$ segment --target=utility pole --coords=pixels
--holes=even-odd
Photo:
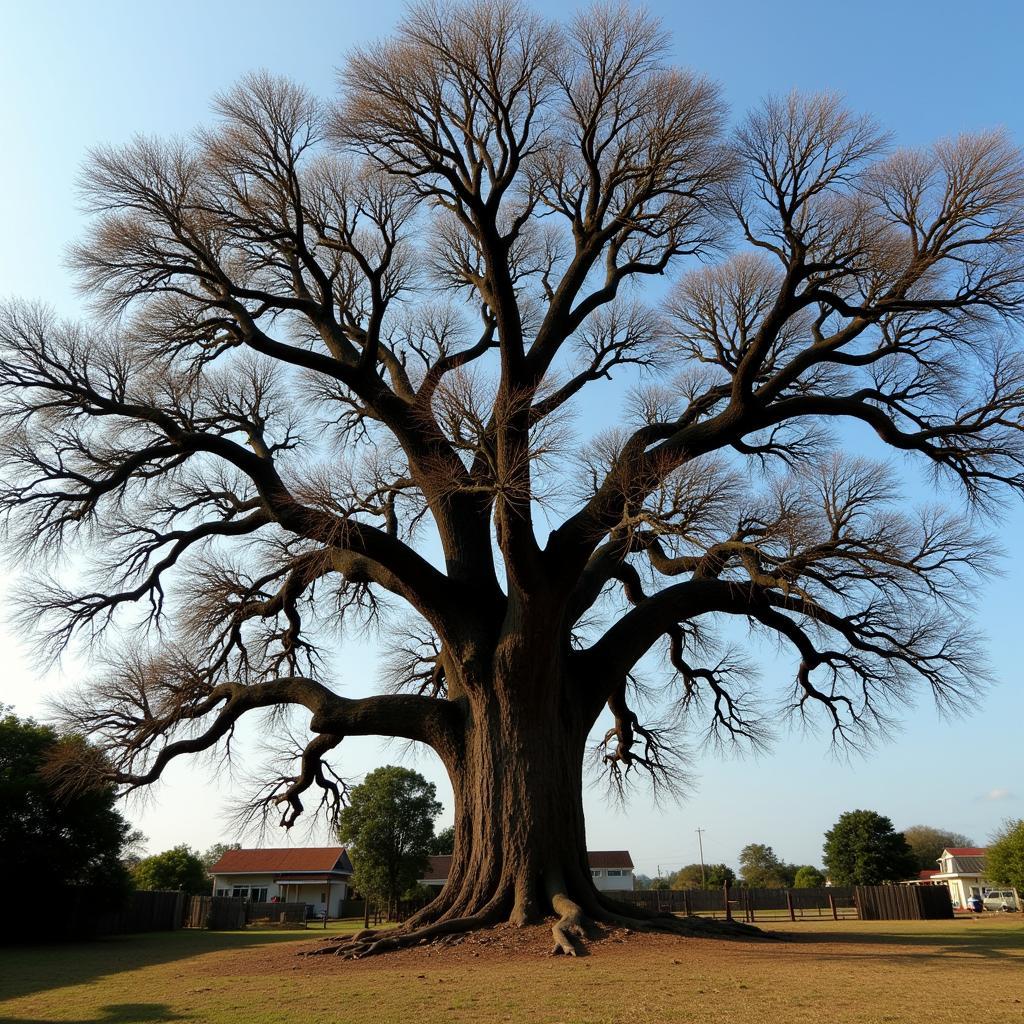
[[[706,888],[705,868],[703,856],[702,841],[702,834],[705,829],[701,828],[697,828],[696,831],[698,835],[699,850],[702,881],[702,888]]]

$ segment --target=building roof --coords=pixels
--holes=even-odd
[[[943,854],[948,854],[957,857],[984,857],[987,852],[987,848],[947,848],[943,850]]]
[[[926,869],[920,871],[918,877],[922,880],[927,880],[940,873],[939,871],[934,869]]]
[[[328,847],[248,849],[227,850],[209,870],[211,875],[228,874],[294,873],[315,872],[319,873],[332,872],[350,874],[353,868],[343,846]]]
[[[634,865],[628,851],[588,851],[589,866],[593,869],[605,869],[609,868],[632,869]]]
[[[452,855],[436,855],[428,858],[428,865],[421,878],[432,880],[447,879],[451,867]]]
[[[588,851],[589,866],[594,869],[632,869],[634,865],[628,851]],[[428,866],[421,876],[422,880],[443,880],[447,878],[451,868],[452,855],[438,855],[429,857]]]

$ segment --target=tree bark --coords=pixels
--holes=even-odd
[[[578,955],[598,924],[687,932],[723,930],[692,918],[689,926],[677,918],[624,907],[596,889],[589,870],[582,796],[585,744],[597,712],[558,659],[548,660],[535,649],[529,658],[510,660],[483,685],[470,677],[464,680],[466,721],[463,743],[441,753],[455,793],[455,845],[448,879],[437,898],[393,932],[364,932],[345,942],[315,951],[361,957],[504,922],[522,926],[553,917],[554,953]]]

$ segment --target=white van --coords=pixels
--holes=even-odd
[[[1014,911],[1018,910],[1013,890],[1006,889],[1002,890],[991,889],[987,891],[983,897],[983,905],[985,910],[991,910]]]

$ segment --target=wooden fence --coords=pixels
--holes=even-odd
[[[632,906],[654,911],[721,918],[730,917],[746,921],[832,917],[836,919],[856,916],[852,887],[825,887],[809,889],[772,889],[732,887],[712,890],[657,890],[611,891],[605,895]]]
[[[293,927],[306,927],[306,903],[290,903],[252,902],[242,898],[230,897],[192,896],[184,908],[184,928],[208,928],[212,930],[240,930],[251,924],[282,925]]]
[[[943,885],[910,886],[898,885],[860,886],[855,888],[854,893],[861,920],[903,920],[952,919],[954,915],[949,888]]]
[[[85,887],[62,887],[54,890],[52,904],[41,906],[33,896],[13,894],[8,903],[9,916],[18,921],[18,927],[8,931],[0,941],[5,941],[9,935],[19,941],[53,941],[84,940],[105,936],[151,931],[173,930],[180,927],[186,897],[179,891],[129,891],[121,894]]]

